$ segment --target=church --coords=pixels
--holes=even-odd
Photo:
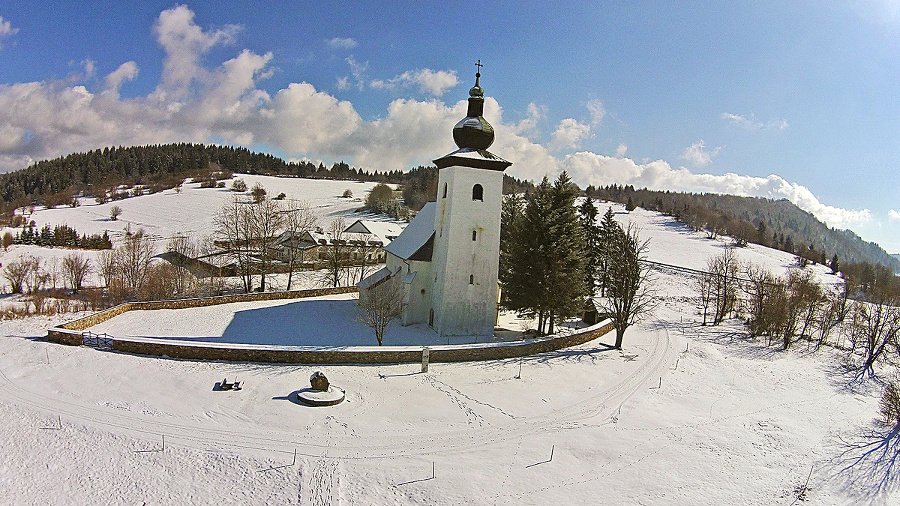
[[[402,303],[401,321],[403,325],[426,323],[442,336],[488,336],[493,334],[497,316],[501,208],[504,171],[511,163],[487,151],[495,139],[493,128],[483,117],[484,92],[479,83],[481,73],[477,72],[474,86],[469,91],[467,116],[456,124],[452,133],[458,149],[434,161],[439,171],[437,200],[426,204],[400,235],[385,247],[387,266],[360,282],[360,298],[364,299],[372,288],[382,283],[401,283]]]

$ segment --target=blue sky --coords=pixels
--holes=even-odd
[[[449,128],[464,115],[467,90],[473,83],[476,59],[484,63],[482,83],[488,97],[485,115],[498,132],[492,151],[515,163],[507,172],[533,180],[565,170],[581,185],[630,184],[658,189],[716,192],[790,199],[830,225],[853,230],[893,252],[900,252],[900,185],[896,184],[900,134],[900,1],[885,1],[761,2],[464,2],[448,5],[419,2],[77,2],[17,2],[0,4],[0,171],[15,170],[37,160],[105,146],[173,142],[211,142],[241,145],[292,159],[340,161],[371,169],[392,170],[423,164],[454,149]]]

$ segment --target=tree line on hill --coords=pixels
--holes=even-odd
[[[328,167],[308,161],[287,162],[270,154],[254,153],[245,148],[182,143],[129,147],[109,147],[38,162],[24,169],[0,175],[0,220],[11,221],[14,209],[37,205],[52,207],[77,204],[76,196],[91,197],[103,201],[132,196],[121,189],[138,187],[140,191],[152,193],[177,187],[187,178],[215,187],[217,180],[230,178],[232,173],[391,183],[408,188],[403,195],[412,211],[420,209],[429,196],[436,194],[436,167],[418,167],[409,171],[368,171],[352,167],[343,162],[337,162]],[[504,185],[508,192],[526,187],[530,184],[507,176]]]
[[[882,266],[890,271],[900,272],[900,261],[886,252],[875,243],[864,241],[851,231],[830,228],[812,215],[786,200],[774,200],[756,197],[743,197],[719,194],[702,194],[636,189],[632,186],[611,185],[597,188],[590,186],[585,189],[586,195],[623,204],[631,210],[636,206],[669,215],[696,231],[704,231],[712,238],[722,235],[730,235],[738,246],[753,243],[785,251],[798,256],[799,261],[826,264],[839,260],[843,270],[849,268],[851,263],[871,264],[876,268]]]

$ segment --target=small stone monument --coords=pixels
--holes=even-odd
[[[315,371],[310,378],[310,383],[311,387],[302,389],[297,392],[298,399],[305,404],[312,406],[330,406],[335,405],[343,401],[345,397],[345,392],[338,388],[332,386],[325,375],[320,371]]]
[[[320,391],[328,391],[329,387],[329,383],[326,376],[320,371],[316,371],[311,375],[310,379],[310,383],[313,390]]]

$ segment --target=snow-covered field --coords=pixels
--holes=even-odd
[[[748,340],[738,321],[714,328],[698,326],[689,280],[679,275],[659,273],[655,285],[665,299],[652,320],[628,331],[622,352],[607,347],[613,336],[574,348],[518,360],[432,365],[426,374],[416,365],[308,367],[157,359],[49,344],[43,340],[47,327],[72,316],[0,321],[0,476],[0,504],[438,504],[798,504],[798,490],[807,483],[806,504],[892,503],[897,496],[871,494],[879,487],[893,488],[896,480],[861,468],[849,476],[835,460],[851,439],[866,430],[877,413],[878,385],[849,389],[834,350],[779,352]],[[690,233],[663,217],[640,210],[627,214],[617,207],[619,221],[634,221],[650,241],[651,260],[700,269],[725,244]],[[347,391],[347,401],[331,408],[310,408],[295,403],[293,393],[306,386],[314,370],[322,370],[333,384]],[[782,273],[793,261],[787,254],[753,246],[737,251],[740,257]],[[213,391],[214,384],[224,378],[245,382],[242,391]],[[820,267],[819,279],[834,280]]]

